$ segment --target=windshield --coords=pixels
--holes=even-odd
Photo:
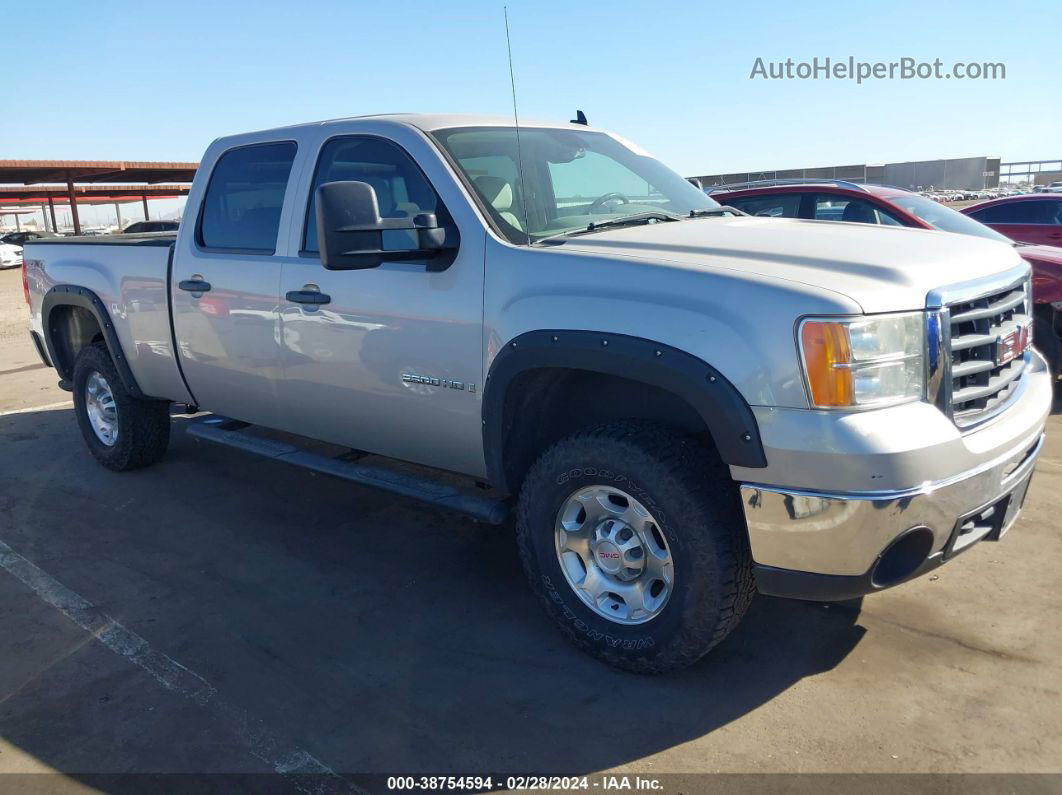
[[[607,133],[561,129],[520,128],[518,141],[516,128],[474,128],[441,129],[433,135],[456,163],[469,184],[510,242],[522,244],[576,230],[586,230],[589,225],[649,213],[686,217],[691,211],[719,207],[718,203],[658,161]]]
[[[907,194],[897,197],[889,197],[889,201],[916,216],[936,229],[961,234],[978,236],[1007,243],[1012,245],[1013,241],[972,218],[918,194]]]

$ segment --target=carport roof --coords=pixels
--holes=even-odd
[[[0,160],[0,184],[20,184],[65,183],[69,180],[78,183],[137,182],[152,184],[175,182],[191,182],[199,164],[194,162],[99,161],[35,160]]]
[[[144,198],[153,199],[173,198],[188,194],[189,185],[169,184],[167,185],[120,185],[74,186],[74,194],[78,203],[95,204],[139,200]],[[12,205],[32,204],[39,205],[51,199],[55,204],[69,204],[69,195],[66,187],[46,186],[22,186],[0,185],[0,203]]]

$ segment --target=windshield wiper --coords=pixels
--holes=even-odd
[[[748,216],[749,214],[735,207],[725,205],[717,207],[691,210],[688,217],[690,218],[707,217],[716,217],[724,215],[728,213],[738,216]]]
[[[590,223],[584,228],[561,232],[535,239],[532,243],[537,244],[557,245],[564,243],[569,237],[586,234],[605,229],[631,225],[638,225],[654,223],[664,221],[679,221],[685,217],[662,211],[646,211],[646,212]]]
[[[665,221],[678,221],[681,217],[662,211],[649,211],[626,216],[589,223],[585,229],[570,231],[566,235],[577,235],[591,233],[603,229],[631,225],[639,225]]]

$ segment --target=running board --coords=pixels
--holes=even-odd
[[[461,513],[488,524],[502,524],[508,516],[509,508],[507,502],[464,494],[453,487],[378,467],[364,465],[340,458],[332,458],[303,450],[291,444],[243,433],[248,424],[212,415],[187,425],[187,433],[196,438],[220,444],[365,486],[373,487],[432,505]]]

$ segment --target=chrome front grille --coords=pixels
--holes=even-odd
[[[1001,410],[1018,388],[1028,358],[1025,349],[1031,326],[1031,290],[1027,279],[1002,289],[970,298],[961,297],[946,304],[947,313],[942,318],[949,331],[945,345],[945,355],[950,357],[946,379],[950,381],[944,405],[957,426],[964,427],[974,424]],[[1013,359],[1006,361],[1009,352],[1017,344],[1017,354]]]

